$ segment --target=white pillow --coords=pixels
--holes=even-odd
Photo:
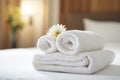
[[[120,22],[106,21],[97,21],[89,19],[85,19],[83,20],[84,24],[86,30],[95,32],[99,34],[104,37],[105,41],[108,42],[120,42]]]

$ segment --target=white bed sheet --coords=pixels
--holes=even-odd
[[[120,43],[110,43],[108,44],[107,44],[105,48],[107,49],[111,49],[112,50],[116,53],[116,57],[112,64],[99,72],[91,75],[76,74],[62,73],[53,72],[37,71],[35,70],[32,64],[32,61],[33,57],[37,52],[36,48],[30,48],[12,49],[4,50],[0,50],[0,80],[81,80],[79,79],[84,80],[120,80]]]

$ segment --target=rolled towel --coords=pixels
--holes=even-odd
[[[103,48],[104,48],[104,41],[102,37],[97,34],[93,32],[87,31],[75,30],[72,30],[64,32],[59,35],[58,36],[56,41],[56,45],[59,51],[65,54],[71,54],[71,55],[82,52],[94,50],[99,50]]]
[[[109,50],[101,50],[97,51],[87,52],[83,53],[74,55],[67,55],[59,53],[58,54],[54,53],[56,54],[47,54],[43,56],[37,55],[34,57],[33,62],[34,65],[37,70],[53,71],[63,72],[74,73],[78,73],[89,74],[94,73],[104,68],[110,64],[114,59],[114,52],[113,52]],[[48,63],[43,63],[42,61],[46,61]],[[55,62],[57,61],[61,62],[59,63]],[[74,66],[70,66],[72,65],[76,65]],[[68,65],[69,63],[70,65]],[[80,63],[82,64],[79,64]]]
[[[40,50],[41,53],[41,50],[46,53],[52,53],[57,51],[56,43],[55,42],[50,36],[46,35],[41,37],[40,37],[37,42],[37,49]]]

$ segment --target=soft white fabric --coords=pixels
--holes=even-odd
[[[41,53],[41,49],[43,52],[49,53],[52,53],[57,51],[56,43],[55,42],[50,36],[46,35],[41,37],[40,37],[37,42],[37,48]]]
[[[12,49],[0,50],[0,80],[50,80],[47,76],[41,73],[36,71],[33,66],[32,64],[32,60],[34,55],[37,54],[37,49],[35,48],[15,48],[17,49]]]
[[[50,65],[48,64],[57,65],[70,66],[87,66],[89,63],[89,59],[85,56],[77,54],[79,55],[77,55],[71,56],[73,55],[66,55],[59,52],[55,52],[57,53],[42,55],[35,55],[34,60],[35,64],[37,62],[39,64],[46,64]]]
[[[67,62],[69,59],[70,61],[72,57],[69,55],[60,54],[62,55],[60,57],[58,56],[55,57],[53,53],[53,56],[49,55],[43,56],[42,55],[41,60],[37,59],[34,59],[34,62],[33,62],[36,69],[39,70],[55,71],[65,72],[74,73],[82,73],[87,74],[94,73],[102,69],[107,66],[113,61],[114,57],[114,53],[112,51],[106,50],[98,50],[100,51],[95,51],[82,53],[80,54],[72,55],[73,57],[73,61],[70,62],[74,64],[74,62],[80,62],[79,60],[83,60],[81,61],[81,66],[79,66],[79,64],[73,67],[74,66],[69,66],[63,63],[62,64],[60,63],[52,63],[52,64],[48,62],[50,64],[45,63],[47,64],[42,64],[42,62],[41,64],[42,60],[50,61],[48,60],[57,60],[61,61],[60,60],[62,61],[62,59]],[[88,58],[89,62],[86,66],[83,66],[82,67],[82,61],[84,61],[85,57]],[[46,59],[43,59],[44,57]],[[81,56],[82,54],[82,58]],[[76,56],[76,60],[75,58]],[[64,56],[66,57],[63,57]],[[83,64],[84,65],[84,62]]]
[[[117,54],[112,64],[104,69],[94,74],[90,75],[76,74],[62,73],[56,72],[40,71],[36,71],[33,66],[31,62],[32,62],[33,58],[36,52],[38,55],[36,48],[30,48],[14,49],[0,50],[0,80],[120,80],[120,53],[119,55],[120,51],[120,43],[116,43],[114,44],[107,45],[107,49],[112,49]],[[41,51],[40,53],[42,53]],[[45,79],[46,78],[48,79]]]
[[[89,31],[92,31],[98,33],[102,36],[103,36],[106,42],[120,42],[120,36],[119,38],[120,30],[120,22],[106,21],[97,21],[89,19],[85,18],[87,19],[83,19],[85,20],[83,21],[85,26],[85,29]]]
[[[99,50],[103,48],[104,48],[104,41],[102,37],[97,34],[93,32],[87,31],[75,30],[72,30],[64,32],[59,35],[58,36],[56,41],[56,45],[59,51],[65,54],[71,54],[71,55],[81,52],[89,51],[94,50]]]

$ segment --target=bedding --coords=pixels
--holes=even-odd
[[[79,79],[84,80],[120,80],[120,42],[116,43],[110,43],[106,44],[106,45],[105,49],[109,49],[114,51],[116,53],[115,57],[116,56],[115,60],[112,63],[112,64],[99,72],[91,75],[74,74],[65,73],[53,72],[38,71],[37,72],[34,68],[32,64],[33,56],[38,53],[37,52],[36,48],[22,48],[14,49],[0,50],[0,80],[81,80]]]
[[[85,18],[83,21],[85,28],[85,30],[92,31],[98,33],[104,38],[106,42],[120,42],[120,37],[118,37],[118,34],[120,34],[120,22],[110,21],[101,21],[89,19]]]

